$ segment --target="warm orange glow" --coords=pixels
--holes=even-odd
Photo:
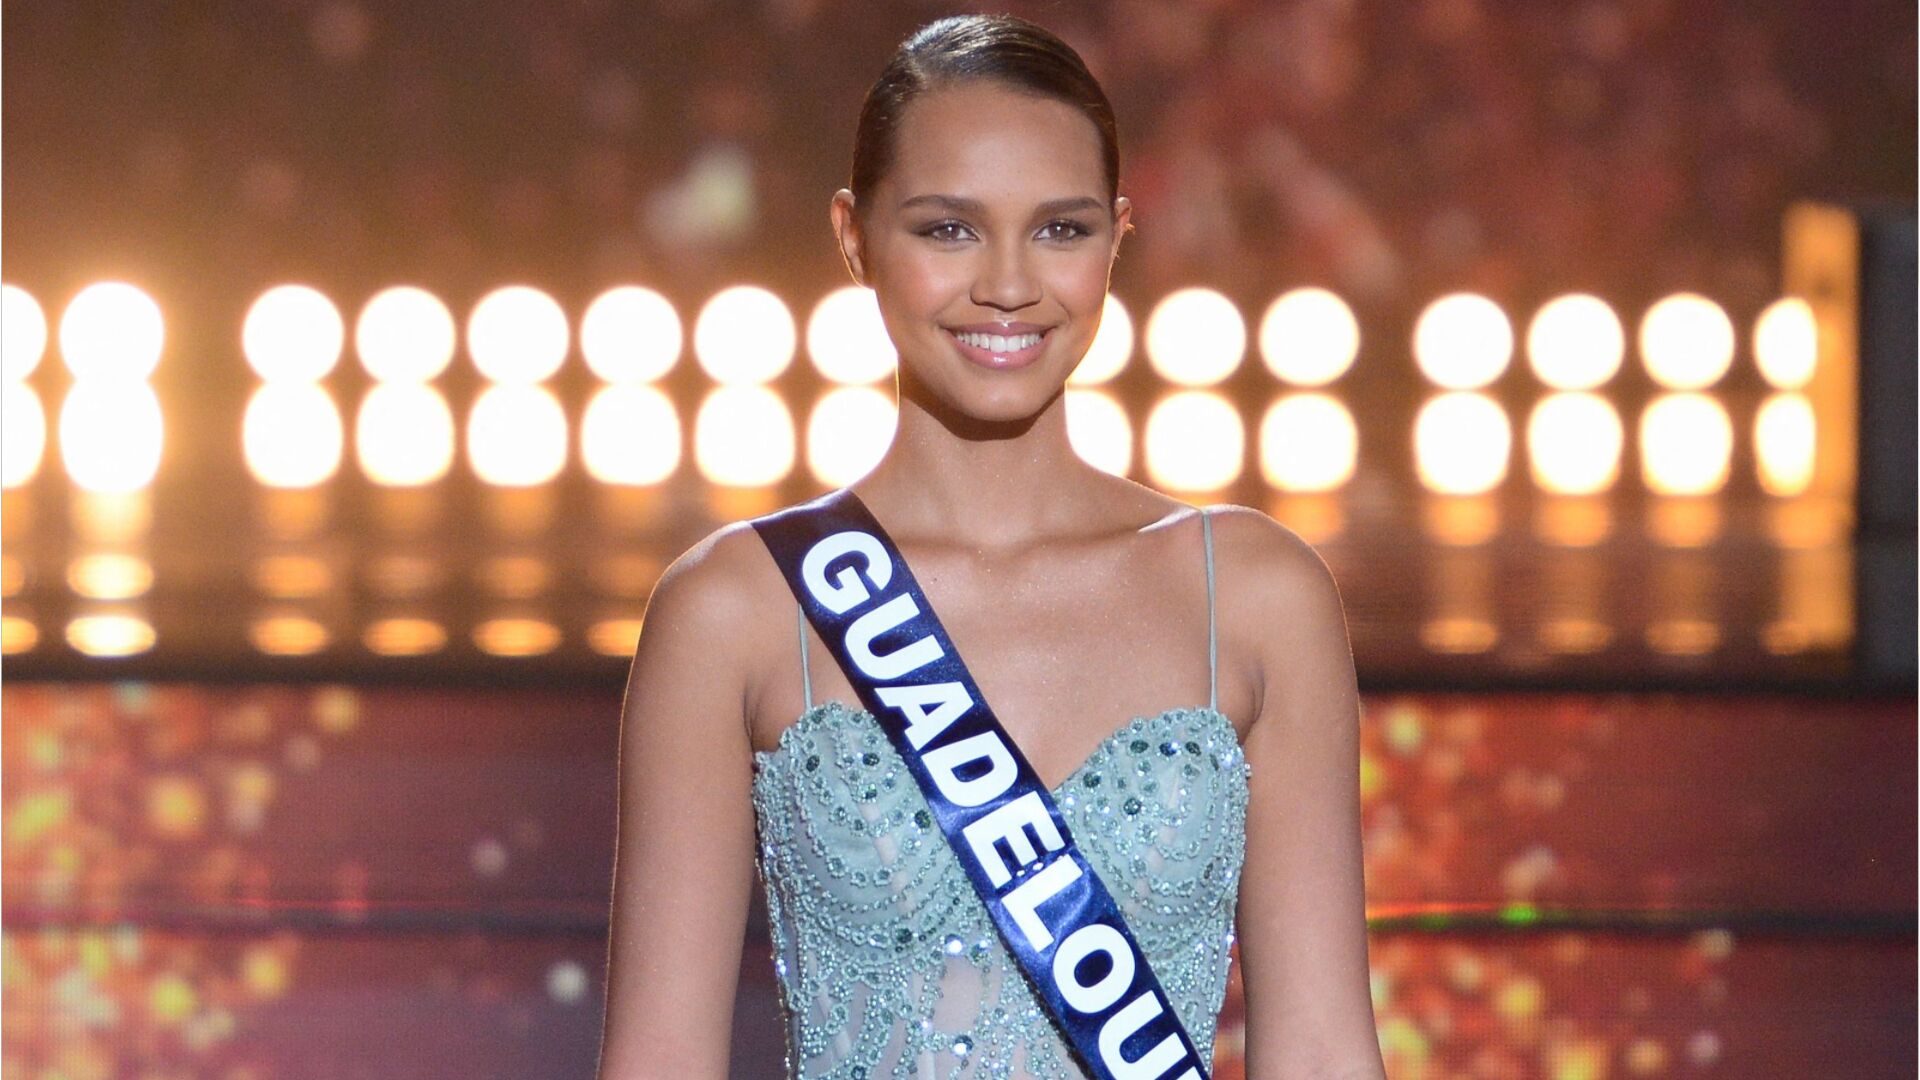
[[[1418,316],[1413,339],[1413,351],[1418,368],[1436,385],[1445,389],[1468,390],[1486,386],[1506,370],[1514,349],[1514,336],[1510,320],[1497,304],[1486,297],[1470,293],[1454,293],[1435,300]]]
[[[467,420],[465,451],[475,475],[488,484],[509,487],[527,487],[546,483],[555,478],[566,464],[569,443],[567,418],[555,395],[544,386],[500,383],[486,388],[475,402]]]
[[[1818,355],[1818,337],[1817,322],[1811,306],[1803,298],[1787,297],[1775,301],[1764,310],[1756,321],[1753,336],[1753,349],[1757,365],[1763,377],[1774,389],[1797,390],[1806,387],[1813,377]]]
[[[672,475],[681,463],[683,434],[677,409],[663,391],[650,384],[623,383],[603,387],[590,398],[581,423],[581,457],[587,472],[603,484],[648,485],[660,483]]]
[[[571,330],[565,311],[549,294],[531,286],[511,285],[492,290],[475,305],[467,324],[467,348],[477,368],[486,377],[500,383],[519,385],[539,383],[557,372],[569,352]]]
[[[60,321],[59,335],[63,359],[74,376],[80,379],[143,379],[151,375],[159,362],[165,338],[164,322],[158,304],[138,287],[122,282],[102,282],[87,286],[70,301]]]
[[[1735,335],[1731,321],[1721,307],[1708,298],[1692,293],[1677,293],[1658,301],[1643,317],[1638,342],[1647,371],[1658,384],[1673,390],[1700,390],[1715,384],[1729,368],[1735,348]]]
[[[1065,392],[1066,425],[1070,444],[1083,461],[1112,475],[1125,476],[1131,470],[1134,436],[1132,422],[1116,398],[1109,391],[1093,388],[1069,387]]]
[[[345,328],[341,314],[331,300],[317,290],[305,285],[287,284],[268,289],[251,305],[242,326],[242,351],[250,365],[263,379],[313,381],[324,378],[336,366],[344,346]]]
[[[806,337],[808,352],[817,371],[830,381],[844,385],[860,385],[875,382],[892,374],[897,363],[897,351],[885,328],[873,289],[850,285],[831,292],[816,305],[808,321]]]
[[[898,417],[892,393],[865,386],[841,386],[829,391],[815,405],[808,418],[806,438],[809,469],[817,480],[831,487],[847,486],[877,465],[894,438]]]
[[[1068,384],[1076,387],[1101,385],[1109,381],[1125,369],[1133,354],[1135,334],[1132,318],[1124,304],[1109,292],[1104,302],[1100,326],[1086,354],[1069,377]]]
[[[722,385],[711,390],[702,402],[695,419],[694,450],[695,464],[708,482],[735,487],[760,487],[783,480],[794,468],[796,454],[794,421],[783,398],[766,387],[754,385]]]
[[[1145,346],[1150,365],[1164,379],[1180,386],[1201,387],[1217,384],[1237,370],[1246,352],[1248,335],[1244,319],[1231,300],[1213,289],[1189,286],[1169,294],[1157,304],[1147,320]]]
[[[1261,470],[1268,484],[1279,490],[1293,492],[1323,492],[1337,489],[1352,479],[1356,466],[1358,447],[1357,425],[1344,403],[1324,392],[1287,393],[1275,399],[1264,415],[1259,433]]]
[[[1536,376],[1548,386],[1561,390],[1590,390],[1605,384],[1617,373],[1622,364],[1625,347],[1624,329],[1617,315],[1605,301],[1591,295],[1578,293],[1559,296],[1541,307],[1529,326],[1526,343],[1529,362]]]
[[[666,375],[676,363],[683,348],[683,329],[678,314],[667,299],[651,289],[634,286],[621,286],[605,291],[589,305],[580,325],[580,347],[589,368],[604,381],[617,384],[649,382]]]
[[[311,487],[334,477],[342,458],[345,435],[339,408],[329,393],[318,384],[298,382],[268,382],[256,388],[245,410],[242,434],[243,455],[250,473],[263,485],[285,488]]]
[[[796,350],[797,333],[792,312],[778,296],[765,288],[751,285],[735,285],[722,290],[709,299],[696,319],[693,350],[700,365],[714,381],[729,385],[764,383],[786,372]]]
[[[1208,492],[1220,490],[1238,479],[1243,469],[1245,453],[1245,426],[1234,406],[1223,396],[1212,391],[1192,390],[1168,393],[1151,409],[1145,426],[1144,447],[1147,471],[1156,484],[1179,491]]]
[[[48,326],[45,315],[38,301],[28,291],[11,284],[0,285],[0,382],[12,383],[27,379],[37,368],[44,355],[48,337]]]
[[[1273,300],[1262,319],[1259,334],[1260,349],[1268,369],[1279,378],[1297,386],[1318,387],[1334,381],[1352,366],[1360,344],[1359,324],[1345,301],[1327,289],[1305,286],[1288,292]]]
[[[414,286],[393,286],[377,294],[364,306],[357,321],[355,337],[356,349],[367,372],[377,380],[399,382],[426,382],[440,375],[449,365],[456,350],[457,331],[452,313],[436,295]]]
[[[151,485],[158,469],[164,437],[162,411],[152,386],[144,381],[99,378],[80,380],[71,386],[61,410],[58,438],[64,467],[76,486],[101,493],[126,493]]]
[[[388,487],[420,486],[440,480],[449,470],[454,456],[456,439],[455,422],[445,396],[437,389],[420,383],[394,382],[375,384],[362,401],[355,422],[355,454],[362,471],[373,483]]]
[[[1617,479],[1624,439],[1622,423],[1611,402],[1598,395],[1575,390],[1548,395],[1537,403],[1529,416],[1526,435],[1532,479],[1543,491],[1564,495],[1591,494],[1609,489]]]
[[[1507,413],[1491,398],[1479,392],[1457,391],[1435,395],[1422,406],[1416,419],[1414,446],[1417,473],[1427,489],[1442,494],[1476,494],[1496,487],[1506,478],[1512,439]]]

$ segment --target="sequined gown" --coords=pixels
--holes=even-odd
[[[753,796],[759,845],[756,861],[765,890],[790,1077],[881,1078],[1082,1078],[1083,1073],[1008,951],[904,764],[871,713],[834,700],[814,704],[802,657],[808,707],[771,752],[756,752]],[[1195,1045],[1209,1059],[1227,981],[1239,878],[1244,858],[1249,769],[1231,722],[1217,709],[1211,522],[1202,511],[1207,587],[1210,703],[1133,719],[1108,736],[1052,793],[1073,839],[1114,897]]]

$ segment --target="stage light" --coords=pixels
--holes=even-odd
[[[360,469],[372,482],[384,486],[418,486],[438,481],[449,471],[455,454],[456,426],[444,394],[425,383],[383,382],[371,387],[362,401],[355,419],[355,452]]]
[[[1528,419],[1526,438],[1532,479],[1543,491],[1564,495],[1591,494],[1607,490],[1616,482],[1624,439],[1623,425],[1612,404],[1598,395],[1581,391],[1565,391],[1547,395],[1535,405]]]
[[[1753,430],[1757,475],[1761,487],[1771,496],[1798,496],[1809,488],[1813,476],[1817,445],[1817,419],[1807,395],[1790,391],[1780,391],[1769,395],[1755,415]]]
[[[828,294],[815,307],[808,321],[806,341],[808,352],[817,371],[828,380],[845,385],[857,385],[875,382],[893,372],[897,364],[897,352],[885,328],[873,290],[858,286],[845,286]]]
[[[443,649],[447,641],[447,632],[440,624],[424,618],[394,617],[377,620],[367,626],[362,635],[362,642],[369,651],[382,656],[408,657],[426,655]]]
[[[709,391],[699,407],[695,419],[694,454],[696,465],[707,482],[738,487],[758,487],[776,483],[791,473],[796,459],[794,421],[785,402],[769,387],[750,385],[722,385]]]
[[[1514,348],[1513,330],[1507,316],[1495,302],[1479,294],[1454,293],[1435,300],[1417,318],[1412,349],[1419,369],[1437,386],[1451,390],[1474,390],[1488,385],[1507,369]]]
[[[1165,379],[1180,386],[1198,387],[1215,385],[1233,373],[1242,361],[1247,346],[1247,331],[1243,317],[1233,303],[1218,291],[1201,287],[1179,289],[1160,300],[1149,317],[1144,338],[1150,366]]]
[[[1590,390],[1607,383],[1621,368],[1625,347],[1624,329],[1614,310],[1603,300],[1592,295],[1575,293],[1560,296],[1543,305],[1530,323],[1526,340],[1527,355],[1533,372],[1544,384],[1562,391]]]
[[[1146,467],[1153,480],[1164,487],[1191,492],[1211,492],[1223,489],[1240,477],[1245,457],[1245,426],[1231,402],[1216,392],[1189,390],[1167,394],[1150,410],[1143,437]]]
[[[1329,384],[1350,369],[1356,357],[1360,341],[1358,324],[1350,308],[1337,294],[1319,287],[1301,287],[1286,292],[1271,302],[1262,319],[1259,332],[1259,347],[1267,368],[1277,377],[1296,386],[1315,387]]]
[[[76,378],[144,379],[152,374],[160,358],[164,341],[164,322],[158,305],[142,290],[124,282],[100,282],[85,287],[69,302],[61,319],[59,333],[63,361]]]
[[[590,398],[581,422],[581,459],[588,473],[602,483],[643,486],[660,483],[672,475],[681,461],[682,431],[679,416],[671,400],[654,385],[627,383],[602,387]]]
[[[796,346],[796,331],[793,316],[785,303],[777,295],[759,286],[737,285],[718,291],[703,307],[694,326],[694,350],[700,366],[714,381],[727,385],[763,383],[782,374],[790,365]]]
[[[71,386],[61,409],[58,438],[64,467],[76,486],[99,493],[129,493],[150,484],[157,472],[164,436],[162,411],[152,386],[143,380],[84,379]]]
[[[877,465],[894,438],[899,416],[892,395],[872,387],[846,386],[830,390],[814,406],[808,418],[806,440],[809,467],[816,480],[833,488],[853,483]]]
[[[341,314],[330,299],[311,287],[289,283],[269,289],[253,302],[242,324],[242,351],[252,368],[265,380],[317,381],[329,374],[337,363],[344,345],[345,329]]]
[[[37,646],[39,639],[39,628],[27,619],[8,614],[0,617],[0,655],[13,655],[28,652]]]
[[[1727,479],[1732,443],[1732,427],[1724,406],[1709,396],[1701,393],[1681,392],[1661,395],[1647,406],[1640,418],[1639,441],[1643,480],[1649,489],[1659,494],[1686,495],[1706,494],[1719,490]]]
[[[467,420],[465,451],[476,477],[496,486],[523,487],[546,483],[554,479],[566,464],[568,447],[568,420],[558,400],[548,388],[537,385],[496,384],[483,391],[473,404]]]
[[[1436,394],[1422,406],[1416,418],[1414,440],[1416,470],[1423,484],[1434,493],[1456,495],[1483,493],[1497,486],[1506,478],[1512,438],[1509,420],[1501,406],[1483,392],[1453,391]]]
[[[1083,461],[1112,475],[1126,476],[1131,468],[1133,452],[1133,426],[1124,409],[1110,392],[1101,389],[1070,387],[1065,391],[1066,424],[1070,445]]]
[[[667,374],[677,362],[683,346],[683,329],[678,314],[667,299],[653,290],[637,286],[620,286],[604,292],[589,305],[580,325],[580,347],[589,368],[602,379],[612,384],[650,382]]]
[[[1756,320],[1752,344],[1757,365],[1764,379],[1777,390],[1798,390],[1804,388],[1813,376],[1818,350],[1817,324],[1811,305],[1796,296],[1773,301]]]
[[[570,343],[570,328],[566,314],[554,298],[539,289],[522,285],[509,285],[492,290],[475,305],[467,324],[467,349],[480,373],[500,384],[529,385],[538,383],[554,375],[566,358]]]
[[[154,628],[149,622],[136,616],[120,614],[100,614],[76,617],[67,624],[66,637],[70,646],[80,653],[96,657],[114,657],[131,655],[150,650],[155,642]]]
[[[328,645],[331,636],[323,625],[307,616],[277,615],[255,620],[248,628],[250,642],[259,653],[275,656],[303,656],[319,652]]]
[[[313,382],[268,382],[255,389],[244,412],[242,437],[243,459],[255,479],[264,485],[281,488],[305,488],[324,482],[336,474],[344,447],[343,425],[338,406],[324,388]]]
[[[1135,334],[1130,313],[1121,301],[1109,292],[1104,302],[1100,325],[1088,350],[1067,380],[1069,386],[1093,386],[1107,383],[1124,369],[1132,356]]]
[[[322,558],[304,555],[270,555],[261,558],[250,568],[250,583],[257,592],[274,599],[295,600],[312,599],[333,588],[336,575]]]
[[[425,382],[437,377],[448,367],[455,353],[457,332],[452,313],[442,301],[426,290],[411,286],[395,286],[378,293],[363,307],[356,324],[355,345],[365,371],[377,380],[399,382]]]
[[[36,476],[44,459],[47,433],[44,407],[37,391],[25,383],[15,382],[0,392],[0,487],[11,489],[25,485]]]
[[[1321,492],[1333,490],[1350,481],[1356,469],[1358,436],[1354,419],[1344,403],[1323,392],[1287,393],[1276,398],[1267,409],[1259,427],[1261,469],[1266,482],[1277,490],[1292,492]]]
[[[1715,384],[1729,368],[1736,344],[1733,325],[1721,307],[1706,297],[1690,293],[1677,293],[1660,300],[1644,315],[1639,332],[1639,348],[1648,373],[1660,385],[1672,390],[1699,390]]]
[[[98,553],[77,557],[67,567],[67,585],[76,595],[95,600],[128,600],[150,591],[154,577],[152,564],[145,558],[128,554]]]
[[[476,646],[487,654],[506,657],[521,657],[545,654],[558,647],[562,637],[559,629],[551,623],[541,619],[504,617],[487,620],[476,627],[472,636]]]
[[[45,316],[37,300],[25,290],[10,284],[0,285],[0,381],[13,382],[26,379],[36,370],[44,354],[48,333]]]

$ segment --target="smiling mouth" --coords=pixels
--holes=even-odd
[[[1039,357],[1051,328],[1040,332],[1008,335],[962,332],[946,329],[946,333],[954,340],[963,356],[979,365],[1000,370],[1023,367]]]

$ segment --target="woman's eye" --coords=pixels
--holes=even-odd
[[[1062,230],[1052,234],[1054,239],[1071,239],[1090,234],[1090,230],[1077,222],[1065,219],[1048,223],[1043,229],[1043,234],[1058,227]]]
[[[959,234],[964,231],[964,227],[959,223],[950,221],[937,223],[920,231],[920,235],[943,241],[954,241],[964,238]]]

